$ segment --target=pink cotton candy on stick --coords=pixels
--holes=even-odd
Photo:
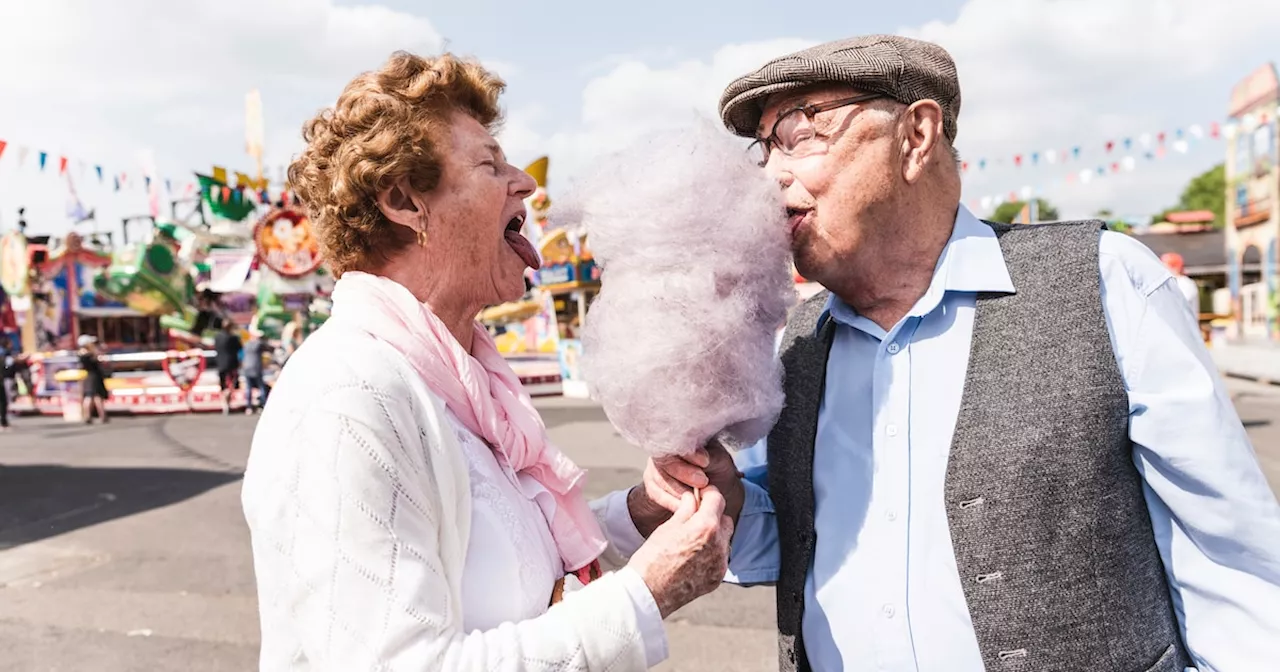
[[[735,449],[754,443],[769,431],[783,406],[782,370],[775,351],[777,333],[796,300],[784,201],[779,185],[757,165],[743,143],[701,118],[690,127],[656,133],[598,163],[571,190],[561,211],[586,228],[593,255],[603,269],[603,287],[591,306],[583,328],[582,374],[610,420],[625,439],[655,456],[686,455],[715,438]]]

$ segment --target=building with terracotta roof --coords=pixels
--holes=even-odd
[[[1273,64],[1269,63],[1257,69],[1233,89],[1229,113],[1231,120],[1224,130],[1227,141],[1226,179],[1227,183],[1225,243],[1228,285],[1230,293],[1232,312],[1236,319],[1234,338],[1280,339],[1275,322],[1277,260],[1280,243],[1280,202],[1277,191],[1280,186],[1280,172],[1277,167],[1280,144],[1277,139],[1277,118],[1280,114],[1280,79]]]

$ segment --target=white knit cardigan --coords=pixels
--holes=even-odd
[[[537,618],[484,631],[462,633],[461,585],[470,527],[471,501],[467,463],[450,429],[443,404],[431,394],[405,358],[384,343],[334,319],[312,335],[292,357],[275,388],[255,433],[243,487],[242,502],[251,534],[260,605],[263,670],[317,670],[351,672],[367,670],[524,672],[536,670],[617,672],[646,669],[646,656],[635,608],[628,592],[640,578],[630,569],[612,573],[571,594]]]

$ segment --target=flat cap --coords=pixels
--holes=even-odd
[[[878,93],[907,105],[923,99],[933,99],[943,110],[945,136],[955,142],[961,95],[956,66],[949,53],[936,44],[894,35],[868,35],[825,43],[770,61],[754,72],[739,78],[728,86],[720,100],[720,114],[727,127],[739,136],[755,137],[765,102],[770,95],[821,83],[844,83],[862,93]]]

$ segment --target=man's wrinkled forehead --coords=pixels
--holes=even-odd
[[[763,137],[769,133],[776,115],[784,111],[811,104],[823,102],[836,97],[851,96],[860,93],[850,86],[836,82],[812,84],[795,89],[770,95],[764,101],[761,107],[762,113],[757,126],[757,135]]]

